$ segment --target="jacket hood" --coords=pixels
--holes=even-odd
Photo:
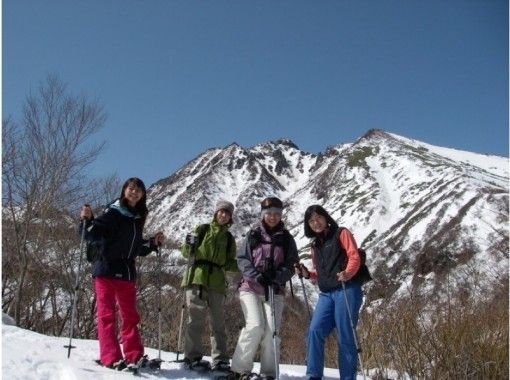
[[[131,210],[126,207],[122,206],[120,203],[120,199],[117,199],[114,203],[109,206],[112,209],[116,210],[124,216],[136,219],[140,218],[140,215],[136,214],[134,214]]]
[[[232,218],[230,222],[224,225],[220,225],[216,220],[214,215],[211,222],[210,221],[210,226],[215,229],[217,229],[219,230],[223,228],[226,230],[227,230],[231,227],[232,223]]]

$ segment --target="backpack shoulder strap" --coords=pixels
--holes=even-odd
[[[233,236],[230,231],[227,231],[227,254],[229,253],[233,244],[234,239]]]
[[[248,239],[249,245],[251,250],[252,250],[259,245],[262,239],[262,237],[261,232],[259,228],[251,228],[249,232]]]
[[[287,256],[288,250],[290,245],[290,241],[292,237],[291,232],[286,229],[283,230],[284,237],[283,246],[282,246],[285,259]]]
[[[206,223],[198,226],[197,231],[197,246],[199,246],[202,242],[205,235],[209,229],[210,228],[210,224]],[[234,239],[233,236],[230,231],[227,231],[227,253],[231,251],[230,250],[233,244]]]
[[[197,231],[197,247],[201,244],[205,236],[205,235],[209,229],[210,225],[206,223],[207,224],[202,224],[198,226]]]
[[[339,226],[337,232],[337,237],[336,237],[340,243],[341,244],[340,240],[340,236],[343,230],[347,229],[346,228],[342,226]],[[343,246],[341,247],[344,249],[346,249]]]

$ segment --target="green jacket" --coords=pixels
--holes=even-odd
[[[236,245],[235,240],[232,236],[229,251],[227,253],[228,237],[229,233],[228,230],[229,226],[220,226],[215,220],[209,224],[209,227],[202,240],[196,248],[190,259],[190,264],[184,274],[181,286],[186,287],[192,285],[200,285],[222,293],[226,293],[226,286],[225,271],[238,272],[236,257]],[[181,248],[181,252],[185,258],[189,258],[190,246],[185,243]],[[195,226],[194,232],[198,235],[199,226]]]

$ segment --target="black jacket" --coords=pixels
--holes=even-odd
[[[121,280],[136,281],[136,271],[135,260],[136,256],[146,256],[152,251],[157,251],[157,246],[153,244],[152,239],[148,240],[142,238],[143,227],[142,223],[142,219],[139,215],[135,215],[128,209],[121,206],[118,200],[110,205],[101,216],[86,222],[85,238],[89,243],[97,245],[100,253],[93,263],[92,272],[93,277],[107,277]]]

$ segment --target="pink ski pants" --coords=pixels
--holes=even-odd
[[[100,359],[102,364],[108,366],[123,358],[116,330],[116,304],[120,312],[121,322],[120,334],[122,342],[124,357],[127,363],[135,363],[143,356],[144,350],[138,328],[140,318],[136,308],[136,288],[133,282],[102,277],[97,277],[95,280],[95,285],[97,312],[97,327],[100,350]]]

